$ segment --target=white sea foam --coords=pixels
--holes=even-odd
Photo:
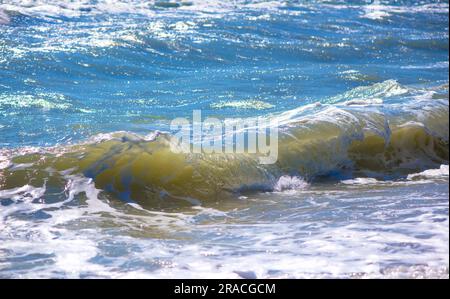
[[[379,20],[383,19],[387,17],[391,16],[389,7],[382,5],[379,4],[379,1],[375,1],[373,4],[365,6],[364,8],[364,12],[363,17],[368,19]]]
[[[408,179],[410,180],[423,179],[438,179],[447,178],[448,180],[449,174],[449,165],[440,165],[442,166],[438,169],[432,169],[426,170],[422,172],[408,175]]]
[[[309,185],[306,181],[299,177],[293,176],[281,176],[276,183],[274,187],[274,190],[278,192],[289,190],[301,190],[307,187]]]
[[[447,61],[441,61],[439,62],[422,65],[413,65],[403,66],[400,68],[407,69],[442,69],[449,68],[449,62]]]
[[[128,13],[140,14],[148,16],[152,16],[158,13],[162,13],[164,8],[170,11],[174,9],[181,10],[192,10],[200,12],[214,12],[218,13],[234,9],[236,4],[240,2],[244,5],[245,1],[236,1],[198,0],[190,1],[188,6],[186,1],[162,1],[122,0],[102,0],[98,1],[86,0],[75,1],[39,0],[12,0],[7,3],[0,4],[0,8],[9,11],[17,12],[28,15],[47,16],[56,16],[77,17],[86,14],[100,14],[107,13],[111,14]]]
[[[246,109],[251,109],[260,110],[272,108],[275,106],[271,104],[263,101],[257,100],[243,100],[241,101],[222,101],[212,104],[211,105],[212,108],[218,109],[225,108]]]
[[[366,106],[381,105],[383,104],[383,100],[380,98],[372,98],[368,99],[355,99],[344,102],[345,105],[350,106]]]
[[[0,9],[0,25],[4,24],[8,24],[10,21],[9,17],[4,11]]]
[[[386,5],[381,3],[381,1],[377,0],[369,5],[363,6],[362,18],[365,18],[375,20],[382,20],[391,16],[394,14],[417,13],[446,13],[448,10],[448,3],[440,3],[426,4],[410,6],[406,7],[402,6]]]
[[[448,277],[448,201],[432,183],[425,195],[411,189],[407,195],[393,189],[383,196],[378,192],[362,191],[358,194],[323,190],[285,195],[282,209],[277,208],[280,203],[277,194],[269,193],[254,201],[242,200],[248,208],[222,211],[213,208],[197,207],[184,213],[145,212],[131,213],[114,209],[88,201],[86,205],[48,209],[44,205],[34,204],[52,217],[35,222],[23,219],[24,207],[20,200],[9,206],[17,206],[19,218],[13,213],[3,219],[0,234],[0,276],[6,277],[49,278],[54,277],[77,278],[83,277],[140,278],[239,278],[244,274],[259,278],[324,278],[328,277],[395,278]],[[85,192],[90,200],[100,200],[96,192],[86,191],[92,188],[88,180],[71,177],[67,187],[67,198],[73,198],[77,192]],[[2,196],[11,197],[33,193],[30,198],[42,196],[43,189],[26,186],[3,192]],[[282,179],[291,186],[303,180],[291,177]],[[365,213],[360,215],[350,211],[364,209]],[[422,205],[421,202],[433,202],[433,205]],[[157,238],[148,238],[148,234],[156,234]],[[248,221],[256,217],[263,217],[257,221]]]
[[[437,169],[429,169],[422,172],[410,174],[407,176],[406,180],[381,180],[374,178],[369,177],[367,178],[358,178],[343,180],[342,179],[341,184],[359,186],[357,185],[366,186],[374,185],[385,186],[389,185],[392,186],[398,186],[416,184],[426,184],[432,182],[435,180],[448,180],[449,174],[449,165],[442,165]]]
[[[60,110],[64,110],[70,108],[71,104],[67,102],[63,95],[51,93],[40,93],[36,95],[20,94],[19,93],[13,94],[4,93],[0,95],[0,107],[10,107],[19,109],[24,108],[41,108],[45,110],[56,109]]]
[[[225,1],[211,0],[194,0],[188,1],[174,0],[152,1],[132,0],[105,0],[95,1],[89,0],[71,1],[67,0],[63,1],[55,0],[10,0],[6,3],[0,4],[0,8],[6,10],[19,12],[23,14],[34,15],[61,15],[69,17],[75,17],[83,14],[118,13],[135,13],[147,15],[152,15],[163,12],[165,10],[177,10],[220,13],[245,8],[250,9],[271,10],[284,8],[286,4],[282,1],[240,0]],[[445,13],[448,9],[448,3],[440,3],[424,4],[405,7],[403,6],[386,5],[376,1],[371,4],[362,6],[358,5],[324,4],[319,1],[316,3],[294,3],[290,4],[300,7],[308,7],[312,9],[316,6],[330,7],[334,9],[362,8],[362,17],[376,19],[390,16],[391,14],[412,13]]]
[[[8,157],[4,156],[0,153],[0,170],[7,168],[11,165],[11,163]],[[1,177],[1,173],[0,171],[0,175]]]
[[[340,104],[338,103],[353,101],[353,100],[360,101],[363,99],[366,101],[373,101],[377,102],[381,99],[383,99],[406,94],[410,91],[408,88],[400,84],[395,80],[387,80],[385,81],[366,86],[360,86],[338,95],[327,99],[325,103],[332,104]]]
[[[384,183],[374,178],[356,178],[354,179],[350,179],[341,181],[342,184],[349,185],[378,185]]]

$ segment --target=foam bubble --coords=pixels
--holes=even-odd
[[[242,101],[219,101],[221,102],[211,104],[211,107],[217,109],[225,108],[246,109],[251,109],[260,110],[272,108],[275,106],[269,103],[257,100],[244,100]]]
[[[11,164],[11,163],[8,157],[4,156],[0,154],[0,170],[8,168]],[[0,174],[1,176],[1,171]]]
[[[382,184],[382,182],[374,178],[356,178],[354,179],[342,180],[341,182],[342,184],[351,185],[375,185]]]
[[[423,172],[411,174],[406,177],[410,180],[414,180],[427,178],[428,179],[433,179],[448,178],[449,176],[449,165],[441,165],[439,169],[431,169],[423,171]]]
[[[361,17],[374,20],[382,20],[388,18],[394,14],[417,13],[445,13],[448,9],[448,3],[436,3],[417,5],[407,7],[403,6],[398,6],[382,4],[380,0],[376,0],[371,4],[363,6],[363,12]]]
[[[286,176],[281,176],[276,183],[274,187],[274,191],[280,192],[288,190],[300,190],[304,189],[308,187],[308,183],[303,179],[300,177],[293,176],[289,176],[285,175]]]
[[[344,102],[344,105],[351,106],[366,106],[381,105],[383,104],[383,100],[380,98],[373,98],[369,99],[355,99]]]

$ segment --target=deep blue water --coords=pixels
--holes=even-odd
[[[142,10],[136,0],[122,7],[115,4],[97,5],[85,0],[64,9],[64,2],[36,1],[55,5],[48,7],[28,8],[19,1],[2,1],[1,8],[8,11],[10,22],[0,27],[0,127],[3,147],[18,147],[26,145],[52,145],[81,139],[96,133],[122,130],[146,133],[155,128],[164,128],[164,119],[191,115],[193,109],[202,109],[204,114],[225,117],[260,115],[288,110],[332,97],[359,86],[366,86],[392,79],[403,85],[437,86],[448,82],[448,2],[385,1],[371,6],[362,1],[316,3],[309,1],[237,1],[236,6],[227,3],[194,1],[192,6],[162,8],[148,4]],[[210,108],[215,103],[243,102],[258,101],[259,105],[246,105],[235,107]]]

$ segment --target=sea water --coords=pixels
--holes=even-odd
[[[275,0],[111,1],[1,0],[0,5],[0,277],[7,278],[419,278],[449,278],[449,202],[448,43],[449,1],[281,1]],[[172,118],[192,116],[193,110],[201,110],[203,116],[221,119],[255,117],[275,119],[279,122],[278,161],[272,165],[261,165],[250,155],[173,153],[170,148]]]

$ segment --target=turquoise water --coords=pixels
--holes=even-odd
[[[448,277],[448,137],[449,1],[267,1],[257,0],[213,1],[106,1],[0,0],[0,277],[297,277]],[[274,166],[260,167],[247,157],[174,155],[167,148],[171,120],[177,117],[192,118],[192,110],[201,110],[204,117],[230,118],[259,116],[280,120],[279,159]]]

